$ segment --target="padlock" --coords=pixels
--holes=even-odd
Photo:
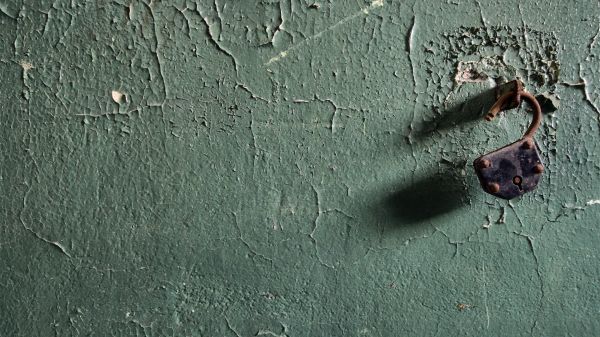
[[[542,112],[539,104],[533,95],[524,91],[520,82],[516,81],[516,90],[503,94],[491,108],[485,118],[488,122],[493,119],[497,113],[507,107],[518,106],[523,98],[529,101],[534,109],[533,119],[528,129],[520,140],[477,158],[473,164],[481,185],[486,192],[500,198],[509,200],[522,195],[535,189],[544,170],[544,166],[539,155],[538,148],[533,137],[542,120]]]

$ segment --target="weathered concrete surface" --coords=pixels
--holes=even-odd
[[[597,1],[469,1],[317,0],[211,1],[74,0],[36,1],[0,0],[1,142],[0,335],[7,336],[448,336],[452,335],[527,336],[597,336],[600,331],[599,315],[600,118],[600,12]],[[474,98],[502,79],[522,78],[529,91],[559,95],[561,108],[547,115],[537,136],[547,168],[538,191],[508,203],[481,192],[471,165],[473,158],[518,138],[530,122],[523,110],[513,111],[487,124],[478,117],[486,103]]]

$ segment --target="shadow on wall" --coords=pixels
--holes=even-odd
[[[440,112],[433,119],[423,122],[416,131],[417,138],[425,138],[430,136],[436,132],[447,130],[456,126],[478,120],[483,121],[483,117],[500,96],[515,89],[515,80],[501,84],[496,87],[486,89],[474,95],[468,90],[466,85],[462,85],[456,94],[465,96],[460,103],[455,104]],[[553,112],[557,110],[560,103],[557,95],[546,93],[541,93],[535,97],[539,102],[542,108],[544,114]],[[513,102],[502,110],[507,110],[516,108],[517,104]],[[470,90],[480,90],[480,86],[473,86]],[[495,79],[496,83],[505,79]]]
[[[481,90],[481,86],[472,86],[462,85],[455,94],[458,96],[453,99],[461,102],[451,106],[446,109],[441,111],[432,119],[422,123],[417,132],[417,138],[425,138],[438,131],[446,130],[462,124],[472,122],[479,119],[483,120],[483,117],[495,102],[499,96],[513,89],[515,84],[511,81],[492,88],[485,89],[480,92],[475,94],[466,88],[474,90]]]
[[[448,172],[436,173],[423,178],[406,186],[402,186],[385,198],[382,205],[388,217],[397,225],[413,225],[448,213],[465,205],[468,199],[465,177],[461,175],[453,170],[449,170]]]

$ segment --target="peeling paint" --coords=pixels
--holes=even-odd
[[[126,95],[118,91],[114,90],[111,93],[111,98],[112,98],[114,102],[119,104],[123,102],[126,98]]]
[[[599,240],[597,236],[600,108],[598,3],[453,1],[431,2],[377,0],[341,1],[114,0],[104,1],[0,1],[0,37],[7,47],[0,50],[2,146],[0,172],[2,278],[0,284],[1,336],[117,335],[122,336],[349,336],[426,335],[595,336],[600,329],[597,317]],[[470,165],[475,157],[519,138],[529,122],[527,105],[506,112],[488,124],[480,118],[494,97],[493,87],[519,77],[528,91],[548,100],[536,139],[547,169],[537,191],[507,203],[482,192]]]

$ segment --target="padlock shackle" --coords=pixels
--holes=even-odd
[[[531,94],[523,90],[518,90],[515,92],[509,92],[501,96],[490,109],[488,113],[484,118],[488,121],[492,120],[506,105],[509,101],[509,99],[514,98],[520,105],[521,98],[525,98],[533,105],[534,111],[533,115],[533,119],[529,127],[521,139],[528,138],[532,138],[539,127],[541,123],[542,119],[542,115],[541,108],[536,98]]]

